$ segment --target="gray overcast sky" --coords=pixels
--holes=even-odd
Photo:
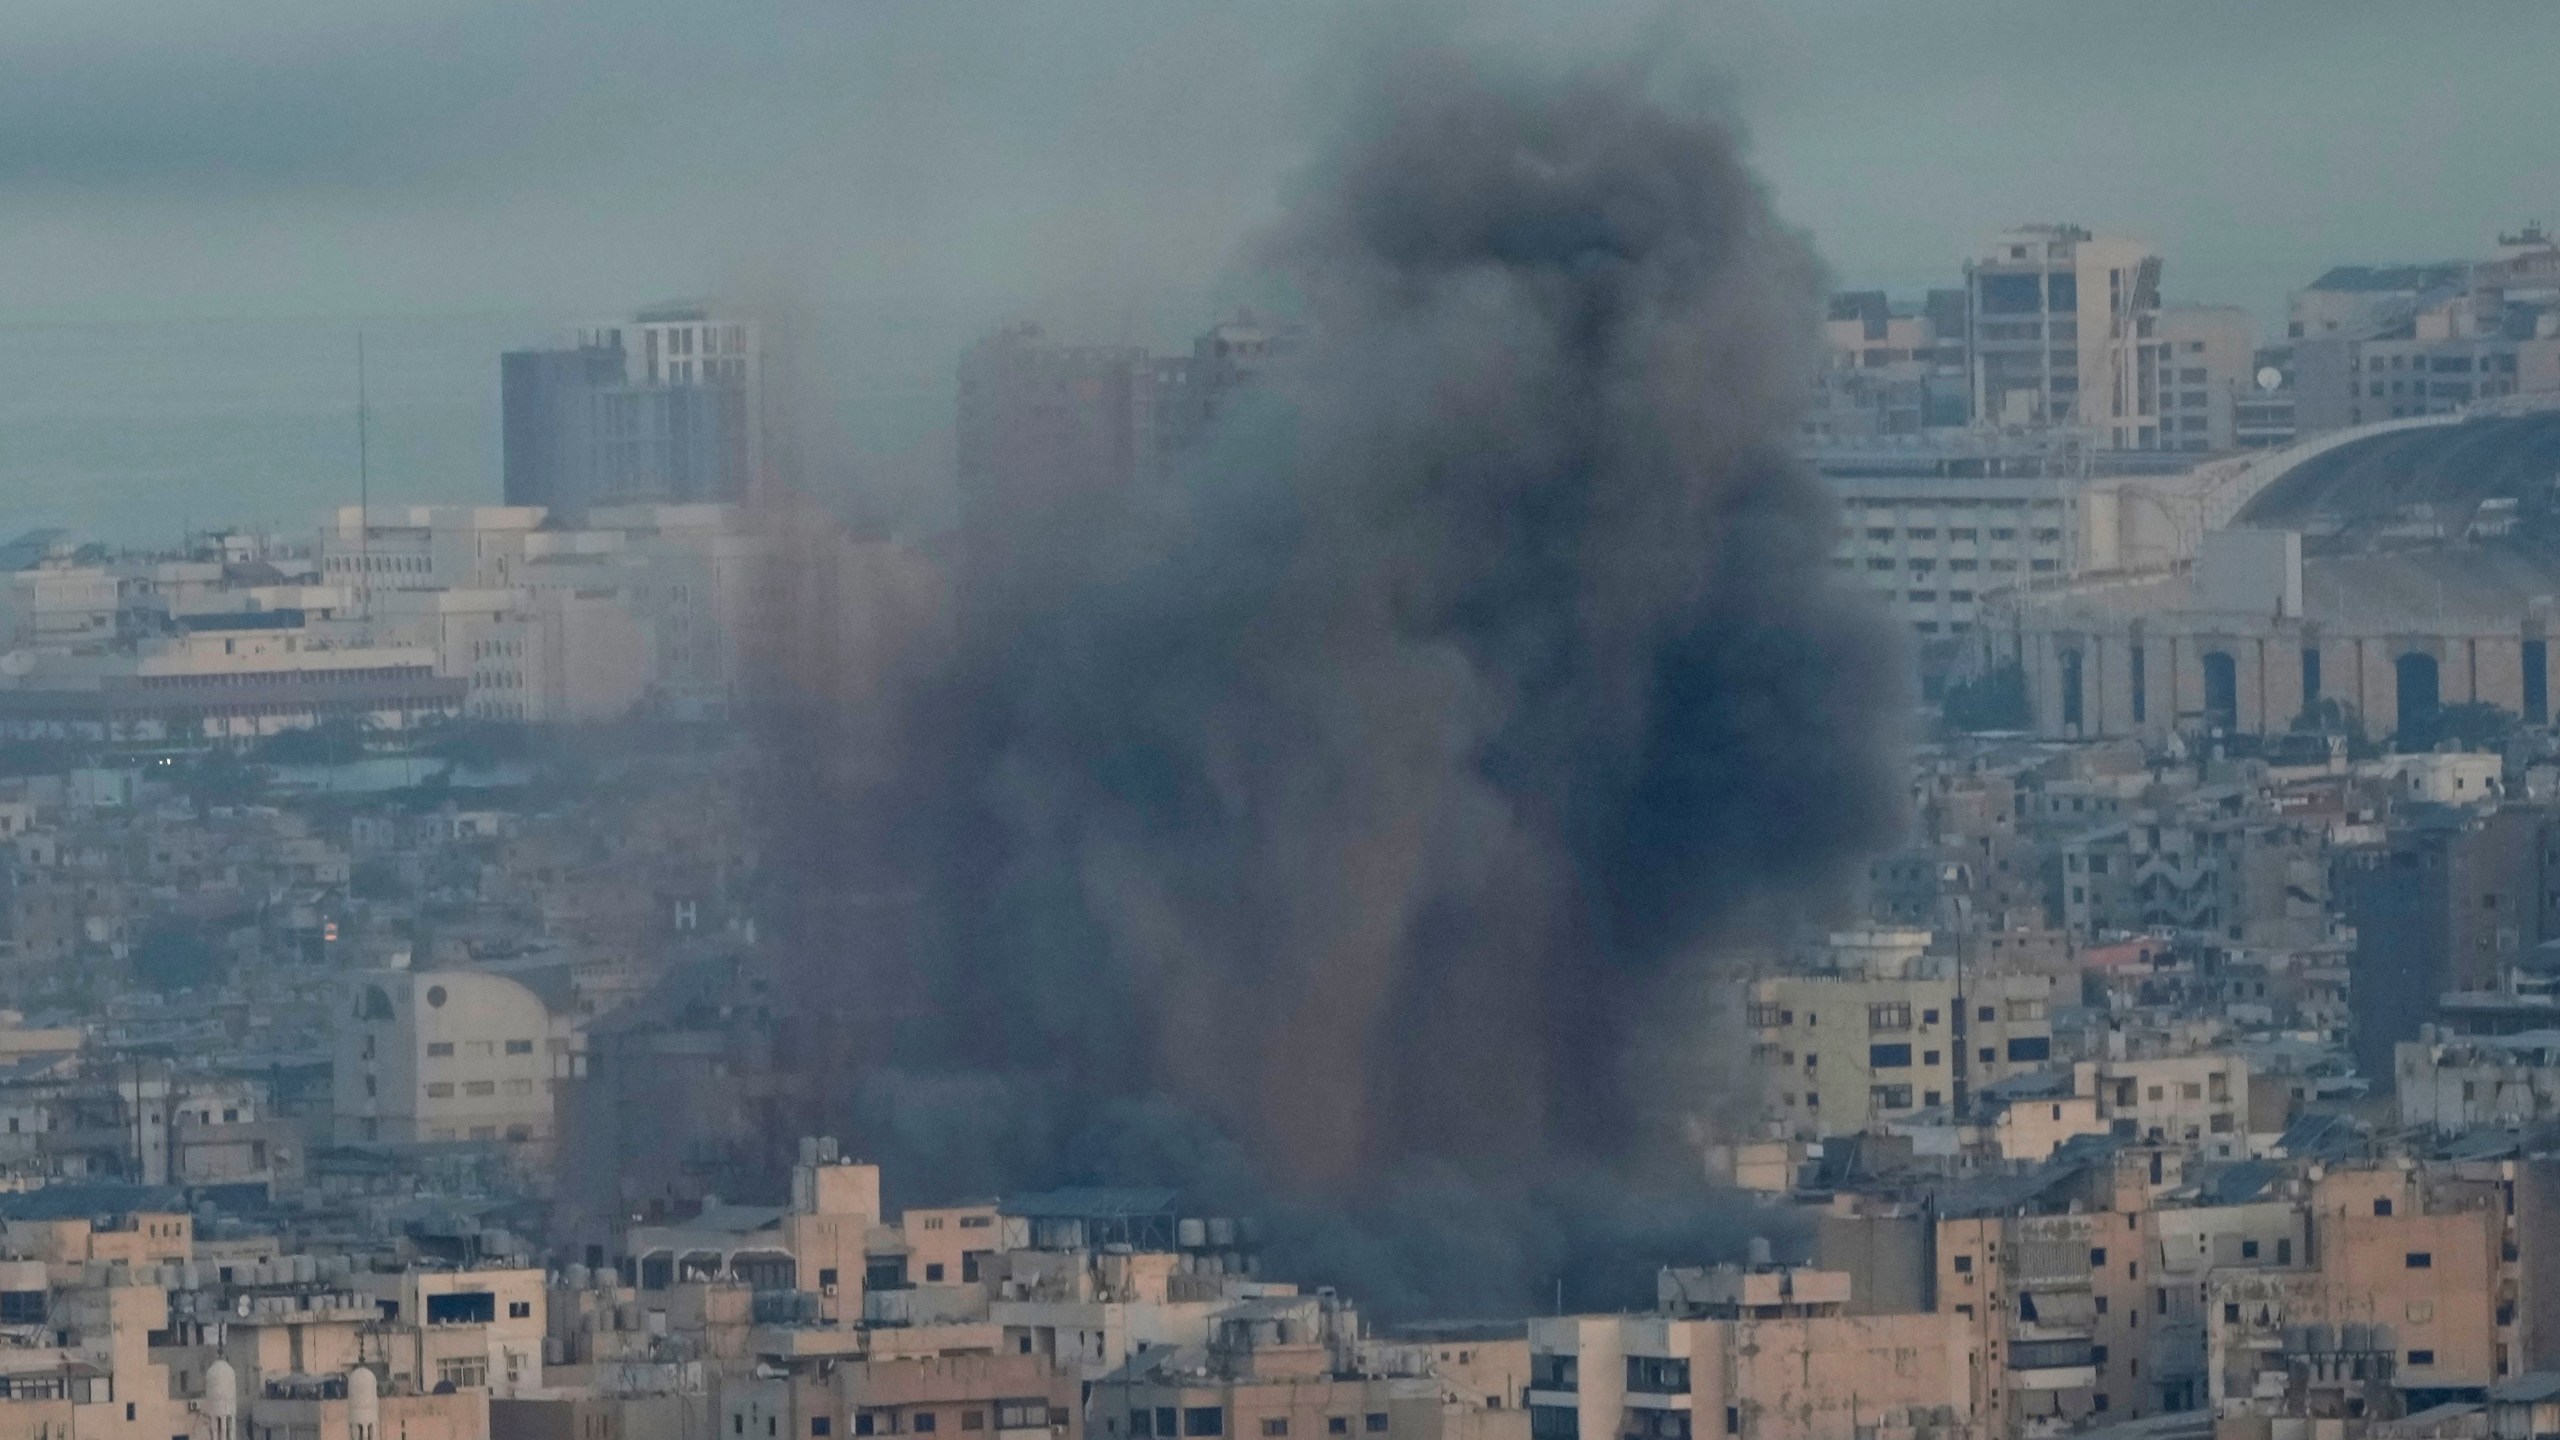
[[[0,68],[0,318],[409,312],[440,309],[616,310],[658,295],[765,289],[823,299],[1003,302],[1085,331],[1147,328],[1166,297],[1208,294],[1299,153],[1342,39],[1338,0],[549,0],[8,0]],[[2172,299],[2241,301],[2270,323],[2284,291],[2332,261],[2473,254],[2503,225],[2560,212],[2550,73],[2560,54],[2560,7],[2545,0],[2464,0],[2438,5],[2332,0],[1710,0],[1664,6],[1608,0],[1502,1],[1528,33],[1609,43],[1666,8],[1682,12],[1732,89],[1783,210],[1810,230],[1845,280],[1913,290],[1948,276],[1979,233],[2015,219],[2065,218],[2162,242]]]

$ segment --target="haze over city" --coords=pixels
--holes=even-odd
[[[24,0],[0,61],[0,883],[0,1440],[820,1440],[993,1431],[994,1440],[2533,1440],[2560,1433],[2560,738],[2548,668],[2560,555],[2560,180],[2540,101],[2560,40],[2547,5],[1841,3],[933,3],[234,5]]]

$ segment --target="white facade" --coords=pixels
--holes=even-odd
[[[101,566],[49,562],[9,574],[0,589],[0,650],[81,645],[111,639],[115,633],[119,590],[115,574]]]
[[[1828,482],[1843,506],[1840,538],[1832,562],[1844,581],[1865,586],[1925,638],[1970,633],[1981,616],[1983,598],[1994,591],[2077,574],[2091,549],[2080,481],[2039,477],[1833,476]]]
[[[510,586],[545,513],[540,507],[513,506],[344,506],[333,512],[318,541],[321,578],[350,586],[360,608],[369,606],[378,592]]]
[[[388,970],[353,976],[337,1016],[334,1050],[335,1118],[342,1143],[410,1144],[460,1141],[546,1143],[553,1132],[553,1082],[571,1065],[569,1028],[555,1025],[539,996],[515,980],[482,972]]]

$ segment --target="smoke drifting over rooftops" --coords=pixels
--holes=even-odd
[[[1830,579],[1833,510],[1791,453],[1820,283],[1808,245],[1777,220],[1720,118],[1656,100],[1636,68],[1567,70],[1438,42],[1379,59],[1259,253],[1305,305],[1306,334],[1163,487],[1021,498],[949,588],[890,546],[863,546],[789,606],[826,619],[790,642],[771,719],[777,767],[767,809],[799,899],[785,933],[808,1002],[793,1053],[857,1145],[961,1187],[1166,1178],[1273,1187],[1286,1204],[1384,1205],[1442,1184],[1484,1187],[1483,1212],[1536,1211],[1535,1187],[1675,1150],[1679,1125],[1718,1105],[1695,1087],[1714,949],[1818,894],[1896,823],[1904,660],[1883,618]]]

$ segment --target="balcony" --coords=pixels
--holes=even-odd
[[[2007,1367],[2012,1373],[2011,1388],[2023,1390],[2056,1390],[2080,1388],[2096,1384],[2097,1376],[2094,1347],[2085,1337],[2012,1341],[2007,1356]]]

